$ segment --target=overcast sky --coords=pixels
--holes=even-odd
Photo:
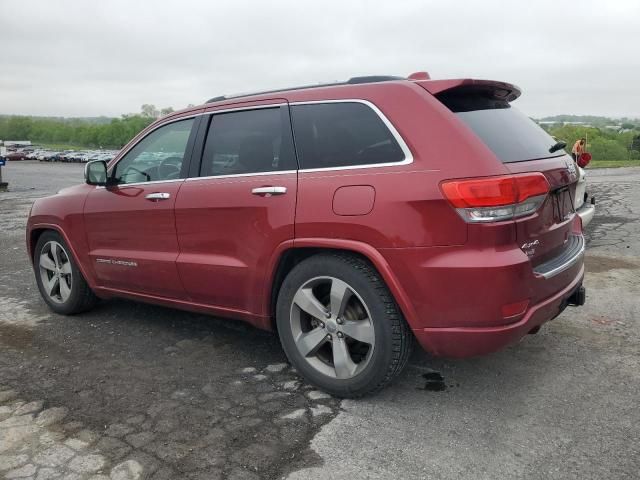
[[[0,113],[67,116],[113,116],[138,111],[143,103],[180,108],[216,95],[338,80],[358,75],[377,74],[407,75],[417,70],[427,70],[433,78],[470,77],[509,81],[521,87],[524,95],[515,103],[529,115],[542,116],[563,113],[640,117],[640,0],[556,1],[485,0],[460,2],[387,0],[383,2],[348,1],[213,1],[17,0],[0,0]]]

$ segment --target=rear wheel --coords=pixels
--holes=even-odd
[[[57,232],[47,231],[41,235],[34,250],[34,268],[37,282],[41,295],[50,308],[57,313],[69,315],[85,311],[93,307],[98,300],[83,277],[61,236]]]
[[[309,382],[334,395],[341,397],[357,397],[375,392],[390,382],[405,366],[411,349],[412,338],[408,327],[385,284],[371,265],[358,257],[346,254],[322,254],[310,258],[297,265],[285,279],[278,297],[277,312],[277,325],[283,347],[290,361]]]

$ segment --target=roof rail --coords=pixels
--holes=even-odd
[[[305,89],[318,88],[332,86],[347,85],[384,82],[398,80],[404,80],[407,78],[396,76],[390,76],[377,75],[373,76],[367,76],[353,77],[345,82],[336,82],[299,86],[270,90],[239,94],[229,95],[223,95],[214,97],[206,101],[207,104],[231,99],[247,97],[266,94]]]
[[[392,76],[375,75],[371,76],[365,76],[353,77],[348,80],[345,84],[354,84],[373,83],[390,81],[399,80],[406,80],[406,77]]]

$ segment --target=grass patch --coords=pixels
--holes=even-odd
[[[593,160],[589,163],[588,168],[607,168],[626,167],[635,166],[640,167],[640,160]]]

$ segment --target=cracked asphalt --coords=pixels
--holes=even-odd
[[[638,479],[640,475],[640,303],[638,299],[640,263],[640,168],[589,171],[589,191],[598,198],[597,214],[587,232],[587,306],[569,310],[519,344],[493,355],[461,361],[435,359],[416,349],[403,376],[377,396],[361,400],[338,401],[306,385],[288,365],[275,336],[232,321],[120,300],[103,302],[94,311],[68,318],[51,313],[39,297],[24,245],[24,226],[32,200],[82,181],[82,165],[11,161],[2,174],[10,183],[10,192],[0,193],[0,476],[7,478],[91,480],[160,479],[312,479],[319,478],[379,479],[388,478],[478,479],[513,478]]]

